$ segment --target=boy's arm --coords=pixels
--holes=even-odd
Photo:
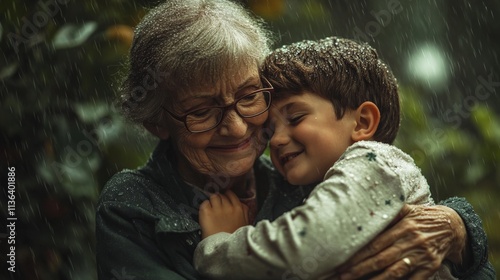
[[[286,278],[296,276],[303,278],[317,278],[341,264],[383,230],[398,213],[404,203],[406,192],[402,189],[399,177],[382,159],[372,160],[363,154],[338,164],[330,171],[331,175],[326,181],[318,185],[304,204],[281,216],[273,222],[265,221],[259,222],[255,227],[247,226],[240,228],[232,234],[218,233],[203,240],[197,247],[194,257],[194,265],[201,274],[213,278],[237,279],[242,277],[250,279]],[[361,176],[359,170],[367,171]]]

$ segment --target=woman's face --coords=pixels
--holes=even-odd
[[[217,180],[228,179],[245,174],[252,169],[253,164],[263,151],[267,143],[263,135],[263,124],[268,116],[268,112],[252,118],[241,118],[233,109],[229,109],[218,126],[208,131],[200,133],[193,133],[188,131],[183,122],[168,116],[167,127],[168,134],[177,149],[178,169],[185,180],[195,183],[207,182],[211,178]],[[223,77],[213,88],[203,88],[199,90],[178,94],[174,103],[168,107],[171,112],[177,115],[183,115],[187,112],[195,109],[213,106],[229,105],[242,96],[263,87],[256,67],[248,71],[243,71],[239,74],[227,78]]]

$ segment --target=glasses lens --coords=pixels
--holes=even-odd
[[[222,114],[222,110],[219,108],[203,108],[205,109],[196,110],[192,112],[186,116],[186,125],[188,129],[192,132],[200,132],[208,130],[216,126],[219,122],[221,118]]]
[[[244,117],[252,117],[260,114],[264,112],[269,108],[270,102],[270,91],[258,91],[245,96],[237,101],[236,107],[240,115]]]
[[[221,121],[225,109],[221,108],[204,108],[190,112],[186,117],[185,122],[188,130],[195,133],[207,131],[217,126]],[[253,117],[262,114],[269,108],[271,92],[267,90],[260,90],[247,95],[237,101],[235,105],[237,112],[243,117]],[[232,107],[229,106],[225,108]]]

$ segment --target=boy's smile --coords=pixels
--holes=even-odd
[[[304,151],[299,151],[301,152],[297,152],[287,153],[281,156],[280,157],[280,161],[283,166],[288,162],[293,159],[295,158],[303,152]]]

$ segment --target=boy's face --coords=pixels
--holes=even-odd
[[[357,123],[352,111],[347,110],[342,119],[337,120],[332,103],[328,100],[320,96],[307,91],[304,91],[298,94],[280,93],[280,99],[273,102],[270,111],[269,125],[274,131],[270,144],[271,158],[273,163],[281,174],[293,185],[304,185],[321,182],[326,172],[353,142],[352,135]]]

